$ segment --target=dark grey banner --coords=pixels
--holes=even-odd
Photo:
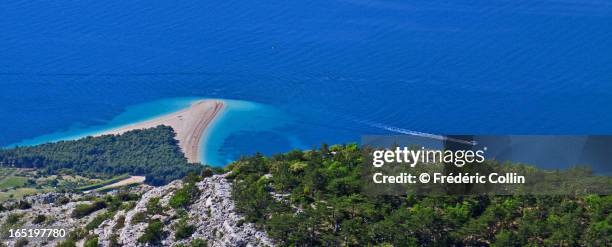
[[[612,136],[482,136],[472,135],[450,136],[419,136],[404,135],[400,136],[363,136],[362,143],[365,156],[362,177],[365,191],[374,195],[420,194],[427,195],[463,194],[467,195],[482,194],[514,195],[518,194],[533,195],[545,195],[612,194]]]

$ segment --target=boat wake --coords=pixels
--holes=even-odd
[[[402,134],[422,137],[444,141],[450,141],[474,146],[478,143],[475,141],[469,141],[456,138],[448,137],[447,136],[428,133],[411,130],[401,128],[382,124],[380,123],[372,123],[364,122],[364,124],[377,128],[386,130],[392,132]]]

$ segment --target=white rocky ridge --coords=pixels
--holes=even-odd
[[[190,221],[198,227],[192,238],[201,238],[208,240],[209,246],[273,246],[272,240],[268,238],[267,233],[256,230],[254,224],[250,223],[240,223],[243,218],[234,211],[234,203],[231,199],[231,186],[225,178],[225,175],[216,175],[205,179],[197,184],[201,192],[200,198],[193,204],[189,213]]]
[[[13,246],[16,241],[9,241],[10,229],[16,230],[21,229],[65,229],[66,235],[77,226],[84,226],[93,218],[98,214],[104,212],[104,210],[100,210],[80,219],[76,219],[70,216],[77,204],[88,203],[88,201],[69,202],[63,205],[56,203],[50,203],[45,200],[51,196],[56,196],[57,193],[48,193],[29,197],[28,199],[32,204],[31,208],[27,209],[15,209],[8,211],[0,212],[0,221],[2,224],[2,232],[0,235],[2,238],[2,242],[8,246]],[[54,246],[61,239],[46,239],[34,238],[29,240],[28,246]],[[9,227],[5,226],[8,215],[19,215],[19,223]],[[42,222],[34,222],[37,215],[45,215],[46,219]],[[64,196],[71,197],[76,199],[80,198],[80,195],[66,193]]]
[[[149,201],[154,198],[160,198],[162,202],[165,201],[167,206],[168,200],[176,190],[181,188],[182,183],[179,179],[164,186],[154,188],[143,194],[141,198],[133,209],[125,213],[125,220],[124,222],[125,226],[121,229],[116,229],[120,231],[118,234],[119,243],[125,246],[138,246],[137,240],[142,234],[147,226],[146,222],[133,224],[132,222],[135,215],[139,213],[146,213],[147,209],[146,206]],[[108,242],[112,234],[108,234],[109,230],[106,230],[104,236],[101,235],[99,241],[104,245],[108,245]],[[115,225],[118,217],[109,222],[104,222],[110,227]],[[163,220],[169,216],[165,215],[156,215],[151,218],[159,218]],[[109,231],[112,232],[112,227]]]
[[[200,192],[199,197],[182,213],[187,215],[187,222],[195,227],[195,231],[190,238],[179,240],[175,239],[175,226],[180,220],[176,211],[169,206],[169,201],[176,191],[184,185],[179,179],[164,186],[154,187],[143,185],[131,189],[137,191],[145,191],[132,209],[117,211],[113,217],[105,221],[89,233],[97,235],[101,246],[110,246],[112,237],[122,246],[147,246],[138,242],[138,238],[142,235],[148,225],[147,221],[131,223],[136,214],[147,214],[150,219],[160,219],[164,225],[164,238],[161,242],[161,246],[176,246],[182,244],[188,246],[195,239],[205,240],[209,246],[274,246],[273,242],[265,232],[257,230],[252,223],[243,223],[243,217],[236,213],[234,203],[231,199],[231,185],[223,175],[215,175],[204,179],[196,184]],[[65,205],[56,205],[48,203],[37,202],[32,204],[32,209],[22,210],[13,210],[0,214],[0,222],[4,222],[8,214],[17,212],[25,213],[26,222],[31,222],[36,214],[54,215],[56,221],[52,224],[65,227],[68,233],[78,227],[82,228],[98,214],[102,213],[106,210],[101,210],[81,219],[74,219],[70,217],[70,213],[79,202],[71,202]],[[147,203],[154,198],[160,198],[159,203],[162,213],[153,215],[147,213]],[[45,242],[32,242],[27,246],[54,246],[61,240],[52,240]],[[27,223],[23,227],[38,227],[34,224]],[[84,240],[77,242],[77,246],[83,246]],[[8,246],[13,246],[15,241],[11,241]]]

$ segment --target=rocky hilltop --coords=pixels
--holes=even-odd
[[[97,194],[44,194],[26,198],[32,207],[24,209],[14,208],[0,213],[0,222],[2,222],[3,240],[8,246],[23,245],[26,240],[12,239],[7,242],[8,235],[3,232],[13,228],[21,229],[46,228],[64,228],[68,236],[64,238],[28,239],[27,246],[72,246],[86,246],[91,239],[95,238],[100,246],[274,246],[273,242],[265,232],[257,230],[253,224],[243,222],[243,217],[234,212],[234,203],[231,199],[231,185],[224,175],[213,175],[194,184],[198,191],[197,197],[193,198],[188,206],[179,208],[170,206],[174,195],[186,185],[182,180],[176,180],[164,186],[156,187],[141,185],[129,189],[130,195],[139,195],[137,199],[132,200],[116,191]],[[95,211],[83,217],[75,217],[75,209],[81,204],[92,205],[101,198],[107,198],[106,207]],[[161,222],[161,234],[157,242],[143,242],[141,238],[151,232],[150,222]],[[187,229],[188,235],[182,234]],[[39,215],[45,215],[43,220]]]

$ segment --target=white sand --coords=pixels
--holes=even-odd
[[[200,143],[205,130],[222,110],[224,106],[223,101],[217,100],[201,100],[195,102],[189,107],[179,111],[172,113],[150,120],[130,125],[125,126],[98,134],[97,136],[112,134],[116,135],[124,133],[130,130],[152,128],[161,125],[169,126],[173,128],[177,135],[176,137],[180,146],[189,162],[201,162],[202,157]]]

